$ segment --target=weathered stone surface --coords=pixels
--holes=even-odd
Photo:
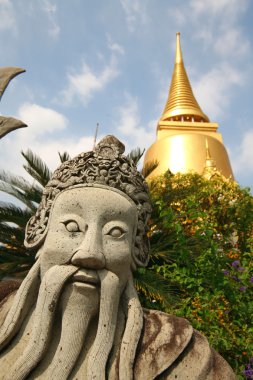
[[[0,101],[1,99],[3,94],[10,81],[16,76],[24,72],[25,72],[25,70],[17,67],[0,67]],[[8,117],[0,116],[0,139],[10,132],[19,128],[27,127],[27,125],[21,121],[17,119],[10,117]]]
[[[14,296],[10,293],[0,312],[0,351],[1,378],[7,380],[36,379],[84,379],[111,380],[192,379],[216,379],[233,380],[235,376],[226,362],[211,349],[206,339],[192,328],[188,321],[156,311],[143,310],[133,284],[132,271],[138,266],[145,266],[148,260],[147,224],[151,210],[147,186],[132,162],[123,156],[124,146],[112,135],[100,142],[94,152],[85,153],[63,164],[55,173],[45,189],[40,206],[36,214],[28,223],[26,234],[26,247],[37,247],[37,261]]]
[[[13,131],[17,129],[27,127],[27,125],[23,122],[20,120],[10,117],[8,117],[0,116],[0,139],[12,131]]]

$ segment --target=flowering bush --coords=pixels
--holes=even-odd
[[[246,379],[251,380],[253,379],[253,357],[251,357],[248,364],[245,365],[245,368],[243,372],[246,377]]]
[[[151,245],[153,253],[149,268],[161,275],[170,282],[174,293],[178,295],[176,301],[169,306],[156,302],[156,307],[186,318],[191,321],[192,325],[206,336],[211,344],[232,366],[240,379],[252,379],[252,362],[250,362],[253,350],[253,328],[252,324],[253,306],[253,199],[248,189],[242,189],[234,182],[226,180],[219,176],[209,181],[197,174],[180,174],[172,175],[168,173],[163,176],[155,179],[150,185],[154,208],[151,230]]]

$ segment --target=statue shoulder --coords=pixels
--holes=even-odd
[[[142,336],[139,343],[134,371],[136,380],[145,378],[147,380],[156,378],[161,380],[184,379],[194,380],[198,379],[213,380],[237,380],[231,368],[222,357],[212,350],[206,338],[192,327],[190,323],[185,319],[154,310],[144,310],[144,324]]]
[[[187,320],[155,310],[144,310],[144,323],[142,335],[137,350],[137,356],[134,370],[136,379],[142,378],[149,379],[153,379],[173,364],[188,345],[193,335],[193,328]]]

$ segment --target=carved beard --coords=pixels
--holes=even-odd
[[[18,380],[25,379],[44,357],[50,344],[51,330],[54,319],[57,304],[62,313],[62,320],[60,340],[51,363],[47,371],[47,379],[67,379],[75,365],[82,349],[85,344],[87,330],[91,320],[100,311],[96,336],[88,357],[86,374],[83,378],[102,380],[106,378],[106,367],[109,355],[113,347],[114,340],[120,340],[115,333],[116,328],[120,294],[119,279],[115,274],[104,269],[97,272],[101,281],[100,302],[97,289],[93,287],[78,286],[74,283],[66,283],[71,276],[79,269],[71,264],[51,267],[43,277],[40,287],[34,315],[33,326],[29,343],[21,356],[17,359],[5,380]],[[110,372],[109,379],[119,378],[129,380],[133,378],[133,362],[138,341],[141,333],[143,316],[140,304],[130,276],[122,297],[126,322],[125,329],[120,347],[119,369],[112,365]],[[40,265],[38,260],[23,282],[16,296],[12,306],[0,331],[0,348],[5,347],[19,330],[31,307],[39,285],[39,280]]]

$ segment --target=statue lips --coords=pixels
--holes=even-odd
[[[72,276],[71,281],[81,283],[86,286],[86,285],[89,286],[96,287],[99,282],[100,282],[99,279],[97,272],[93,270],[85,269],[81,268],[83,269],[80,269]]]

